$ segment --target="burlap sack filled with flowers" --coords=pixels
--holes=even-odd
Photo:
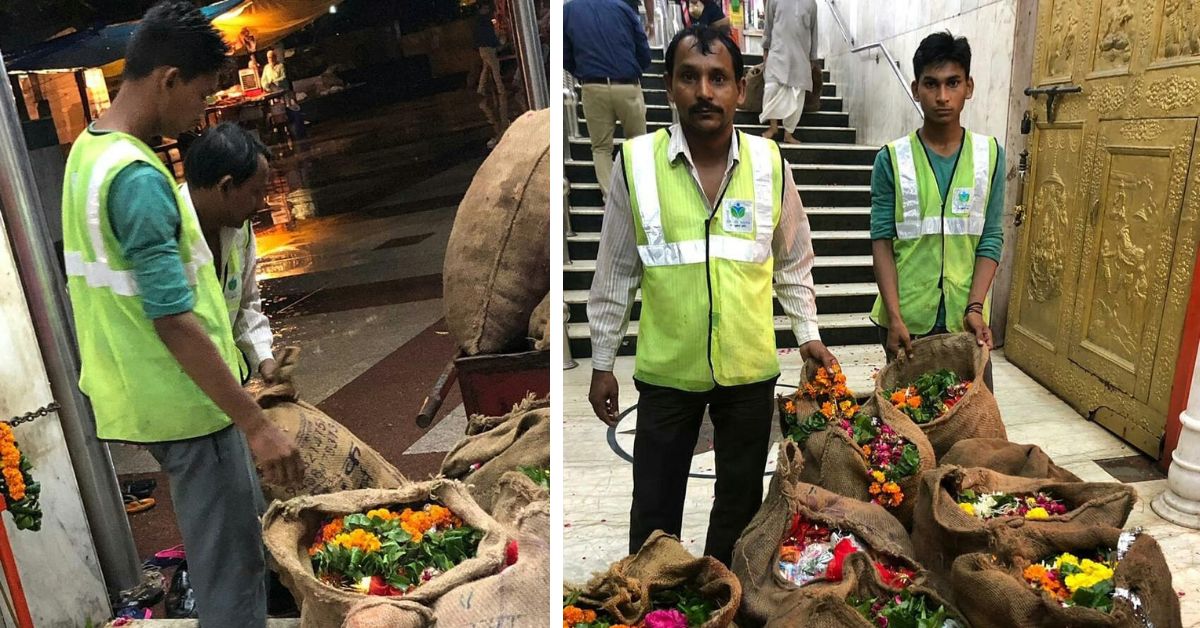
[[[849,585],[847,578],[834,579],[846,569],[837,565],[847,547],[833,550],[834,559],[817,567],[828,570],[833,563],[833,573],[826,571],[826,577],[802,584],[784,575],[780,561],[785,558],[793,564],[801,562],[785,556],[785,544],[792,536],[803,537],[806,533],[795,534],[795,529],[810,524],[847,532],[866,545],[878,561],[897,574],[903,569],[913,572],[914,579],[922,569],[915,561],[915,553],[904,527],[881,506],[842,496],[798,480],[803,457],[796,443],[786,439],[781,442],[775,472],[762,507],[745,529],[734,548],[732,570],[742,584],[743,592],[739,623],[761,625],[793,592],[801,591],[811,596]],[[860,564],[872,569],[873,560]],[[895,584],[900,578],[890,578]]]
[[[883,368],[877,378],[874,396],[881,412],[888,418],[911,418],[894,405],[918,402],[917,406],[929,407],[929,396],[906,394],[896,390],[912,386],[920,377],[946,369],[952,371],[956,380],[969,382],[969,388],[948,411],[926,423],[917,422],[920,429],[925,433],[939,460],[957,441],[974,438],[1008,438],[995,397],[982,381],[989,356],[988,350],[978,345],[973,334],[960,333],[931,336],[912,342],[914,358],[908,359],[896,359]]]
[[[500,573],[464,584],[435,601],[430,609],[421,607],[415,608],[408,600],[394,598],[370,599],[362,601],[349,612],[342,628],[426,628],[436,626],[443,628],[482,626],[549,626],[545,605],[549,592],[549,502],[543,501],[527,505],[516,514],[510,524],[517,533],[517,544],[510,544],[509,561],[516,560]]]
[[[375,450],[359,439],[349,430],[315,407],[299,399],[292,379],[300,349],[288,346],[280,355],[275,381],[258,391],[255,396],[268,421],[294,437],[303,462],[304,475],[299,485],[281,486],[262,482],[262,488],[267,501],[369,488],[396,488],[408,482],[398,470]]]
[[[1136,491],[1130,486],[1117,483],[1064,483],[1053,480],[1024,478],[1003,475],[987,469],[944,466],[923,475],[916,499],[912,538],[918,562],[931,572],[936,586],[943,588],[955,558],[968,553],[990,551],[1020,552],[1047,530],[1064,534],[1083,531],[1095,526],[1122,527],[1128,517],[1136,498]],[[968,501],[966,490],[978,496],[993,493],[1029,496],[1042,493],[1060,502],[1059,506],[1046,505],[1039,512],[982,518],[982,506],[960,507],[960,501]]]
[[[526,467],[548,470],[550,459],[550,413],[547,402],[528,399],[516,407],[503,421],[491,425],[491,429],[468,436],[459,442],[445,457],[440,472],[445,477],[460,480],[467,484],[479,505],[491,513],[496,484],[504,473]]]
[[[810,364],[806,369],[806,380],[792,397],[779,399],[781,429],[784,437],[799,443],[803,455],[803,463],[799,480],[845,496],[882,505],[908,528],[912,518],[912,498],[919,483],[919,473],[934,467],[934,453],[925,435],[907,417],[882,416],[872,398],[861,408],[838,368],[829,373]],[[859,443],[846,429],[860,435],[875,434]]]
[[[1079,477],[1067,470],[1054,464],[1048,454],[1036,445],[1013,443],[1005,439],[995,438],[978,438],[959,441],[944,455],[938,458],[939,465],[986,468],[1002,474],[1019,477],[1052,479],[1062,482],[1082,482]]]
[[[914,584],[899,591],[883,582],[871,566],[868,558],[860,553],[847,556],[846,576],[838,587],[826,589],[817,594],[802,589],[794,592],[782,601],[766,623],[767,628],[877,628],[882,625],[905,626],[927,625],[942,628],[945,619],[954,619],[963,628],[970,628],[958,611],[936,591],[924,585]],[[903,599],[914,597],[913,601],[905,601],[909,605],[922,604],[927,611],[926,617],[933,617],[940,607],[942,613],[935,615],[942,620],[919,624],[915,621],[899,621],[883,623],[869,619],[857,606],[863,606],[865,610],[872,610],[872,600],[878,606],[896,598]]]
[[[328,521],[377,509],[434,502],[446,508],[465,525],[481,532],[482,536],[474,556],[421,584],[404,595],[406,601],[429,605],[454,589],[497,573],[504,566],[510,533],[479,507],[461,483],[440,479],[427,482],[408,484],[401,488],[388,490],[371,489],[299,498],[272,504],[263,519],[265,545],[275,562],[282,581],[301,607],[301,628],[324,628],[341,625],[349,608],[369,597],[356,591],[331,585],[316,577],[310,552],[319,535],[325,535]],[[348,538],[357,547],[367,540]]]
[[[953,589],[959,608],[975,628],[1009,628],[1016,626],[1035,628],[1097,627],[1128,628],[1182,628],[1180,605],[1172,583],[1172,576],[1158,543],[1148,534],[1105,527],[1090,527],[1081,531],[1045,530],[1018,552],[999,556],[989,553],[966,554],[954,561],[952,573]],[[1088,608],[1107,591],[1127,591],[1109,598],[1111,605],[1107,610]],[[1098,549],[1103,553],[1115,549],[1116,568],[1095,555]],[[1078,575],[1063,577],[1062,562],[1079,565]],[[1067,608],[1059,601],[1064,597],[1076,604]],[[1111,587],[1103,581],[1111,576]]]
[[[676,538],[656,530],[635,555],[627,557],[613,564],[607,572],[598,574],[584,587],[572,595],[577,598],[578,610],[587,609],[607,614],[624,626],[640,626],[647,616],[655,610],[655,599],[665,592],[687,587],[695,591],[714,608],[701,628],[723,628],[732,625],[741,602],[742,590],[739,581],[723,564],[711,557],[693,557]]]

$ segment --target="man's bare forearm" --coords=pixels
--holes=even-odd
[[[189,312],[153,320],[158,335],[186,373],[196,384],[222,411],[226,413],[243,432],[250,434],[264,426],[265,420],[262,411],[252,398],[238,383],[194,314]]]
[[[996,261],[987,257],[980,256],[976,258],[973,274],[972,282],[968,302],[972,303],[976,302],[983,303],[990,288],[996,272],[998,265]]]

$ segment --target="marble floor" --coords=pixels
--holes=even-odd
[[[626,554],[629,500],[632,486],[632,466],[626,457],[631,452],[637,411],[631,412],[612,432],[593,415],[586,398],[591,375],[590,360],[579,360],[579,367],[564,373],[564,443],[570,444],[564,454],[564,523],[563,576],[566,583],[580,583]],[[1084,419],[1062,401],[1006,360],[1001,350],[993,356],[996,394],[1011,442],[1038,444],[1057,463],[1087,481],[1118,481],[1095,461],[1132,456],[1138,453],[1103,428]],[[1160,477],[1133,483],[1139,497],[1126,527],[1141,526],[1158,540],[1171,567],[1174,587],[1180,596],[1184,626],[1200,626],[1200,532],[1166,523],[1151,510],[1149,502],[1166,488],[1166,480]],[[712,496],[713,456],[705,429],[693,460],[686,506],[682,542],[694,553],[701,554]],[[875,346],[833,348],[845,370],[852,390],[867,391],[873,387],[872,373],[884,362],[881,348]],[[619,358],[616,368],[622,410],[636,403],[637,395],[632,383],[633,358]],[[782,385],[799,382],[802,361],[796,351],[782,351]],[[766,471],[772,469],[774,453]]]

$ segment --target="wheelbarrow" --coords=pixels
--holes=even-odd
[[[424,400],[415,422],[422,429],[430,425],[454,383],[458,382],[466,415],[501,416],[508,413],[530,393],[540,397],[548,396],[550,387],[550,352],[546,350],[517,353],[468,356],[459,354],[445,368],[430,393]]]

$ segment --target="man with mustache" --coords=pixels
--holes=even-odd
[[[713,423],[717,478],[705,552],[729,565],[734,543],[761,504],[763,474],[769,447],[775,382],[779,374],[773,313],[772,282],[804,356],[831,367],[837,361],[820,340],[812,275],[814,256],[809,225],[787,163],[773,142],[734,131],[733,114],[745,95],[744,63],[737,45],[718,31],[697,25],[679,33],[667,47],[665,80],[669,98],[679,112],[679,124],[626,142],[614,169],[588,307],[593,351],[593,374],[589,399],[598,418],[612,427],[618,423],[619,386],[612,370],[640,284],[642,304],[634,381],[639,394],[629,549],[635,552],[655,529],[679,536],[691,459],[706,409]]]
[[[980,346],[992,347],[988,295],[1003,247],[1004,151],[994,138],[966,131],[959,120],[966,103],[973,95],[974,83],[970,75],[971,51],[967,39],[942,32],[925,37],[915,53],[912,92],[925,114],[922,128],[885,146],[876,157],[872,180],[871,232],[875,275],[880,293],[872,312],[889,360],[912,355],[912,340],[926,335],[966,331],[974,334]],[[989,389],[992,385],[990,361],[984,376]]]

